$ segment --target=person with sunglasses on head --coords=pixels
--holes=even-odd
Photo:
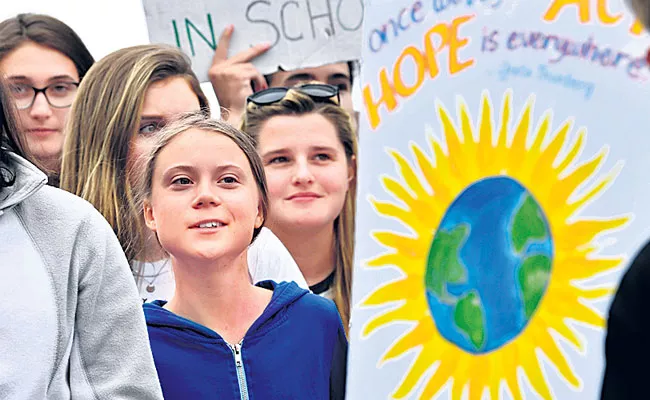
[[[96,63],[88,73],[80,87],[71,111],[67,127],[61,178],[61,188],[77,195],[92,203],[104,216],[114,229],[131,264],[142,299],[148,301],[171,298],[175,288],[170,258],[161,247],[155,235],[147,230],[133,192],[142,172],[142,156],[147,153],[153,142],[153,135],[178,115],[186,112],[199,111],[209,114],[209,106],[187,56],[175,47],[154,44],[129,47],[115,51]],[[250,248],[249,259],[251,279],[255,282],[267,279],[279,281],[296,281],[301,287],[308,287],[296,264],[282,243],[267,229],[263,229],[258,239]]]
[[[250,138],[225,122],[212,120],[202,113],[192,113],[168,125],[153,135],[154,142],[143,164],[144,178],[138,188],[147,227],[158,237],[161,245],[170,256],[178,289],[170,300],[144,304],[151,346],[165,399],[318,399],[344,399],[347,343],[341,320],[333,303],[298,287],[295,283],[266,281],[253,285],[247,275],[247,248],[257,239],[266,218],[268,200],[263,166]]]
[[[128,264],[112,229],[92,205],[70,193],[45,185],[48,177],[25,158],[29,151],[17,129],[13,108],[4,82],[0,79],[0,239],[0,266],[2,273],[0,284],[0,400],[35,399],[63,400],[72,399],[130,399],[154,400],[163,399],[147,337],[147,333],[139,299],[131,277]]]
[[[334,300],[347,331],[349,325],[354,241],[354,221],[355,215],[357,138],[349,115],[340,105],[340,91],[333,85],[310,83],[290,88],[272,88],[250,95],[241,129],[252,137],[263,162],[269,189],[269,211],[267,225],[280,239],[292,255],[313,292]]]
[[[64,23],[50,16],[37,14],[21,14],[0,22],[0,74],[7,77],[10,89],[18,114],[19,131],[24,137],[28,148],[33,156],[32,161],[49,175],[49,185],[58,186],[62,150],[64,138],[64,126],[79,83],[94,62],[93,57],[76,33]]]
[[[309,68],[302,68],[288,71],[282,70],[266,75],[261,75],[252,63],[255,58],[263,54],[270,49],[270,45],[266,43],[259,44],[243,51],[229,58],[227,56],[231,38],[234,33],[234,25],[226,26],[220,37],[208,75],[220,105],[228,110],[227,120],[235,126],[239,125],[245,110],[247,97],[257,91],[264,90],[270,87],[289,87],[305,82],[315,81],[332,85],[338,87],[341,105],[352,117],[353,127],[356,133],[358,123],[353,106],[352,96],[353,74],[356,69],[356,61],[340,62]]]

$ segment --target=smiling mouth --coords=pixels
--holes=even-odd
[[[307,200],[320,198],[322,196],[320,196],[316,194],[310,194],[296,194],[289,197],[288,200]]]
[[[225,226],[221,223],[217,222],[211,222],[207,223],[204,223],[199,225],[198,227],[201,228],[212,228],[216,227]]]
[[[207,222],[202,222],[191,227],[193,229],[203,229],[218,228],[227,225],[219,221],[205,221]]]

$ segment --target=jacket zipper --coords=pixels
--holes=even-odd
[[[239,343],[234,345],[227,344],[233,353],[234,357],[237,374],[241,400],[248,400],[249,398],[244,367],[241,353],[243,340]]]

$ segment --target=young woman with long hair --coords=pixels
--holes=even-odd
[[[142,169],[141,157],[151,147],[153,135],[176,116],[185,112],[200,111],[209,116],[208,103],[191,68],[189,59],[176,48],[162,45],[142,45],[119,50],[108,55],[93,66],[81,84],[71,111],[67,128],[61,178],[61,187],[89,201],[103,214],[115,231],[132,266],[142,299],[169,299],[175,290],[170,261],[155,237],[145,227],[141,212],[136,204],[133,190]],[[250,272],[254,281],[272,278],[279,280],[296,280],[306,286],[291,256],[274,235],[267,229],[251,248]]]
[[[354,225],[356,194],[356,164],[357,142],[350,116],[340,105],[339,95],[337,86],[321,84],[306,84],[291,88],[271,88],[250,96],[241,129],[251,136],[263,161],[269,188],[269,213],[267,225],[281,240],[293,256],[313,292],[334,299],[347,330],[349,322],[354,240]]]
[[[148,228],[152,230],[171,259],[177,290],[169,302],[155,301],[144,305],[153,355],[166,399],[206,398],[243,399],[344,399],[347,344],[342,323],[334,303],[300,288],[294,283],[266,281],[253,285],[248,276],[247,248],[256,240],[266,218],[267,198],[264,168],[249,137],[225,123],[208,119],[205,115],[193,114],[172,123],[154,136],[156,140],[144,165],[141,188],[144,216]]]

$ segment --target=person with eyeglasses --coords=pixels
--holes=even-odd
[[[6,76],[11,94],[18,112],[19,129],[32,156],[32,161],[48,174],[50,185],[57,186],[64,138],[64,126],[80,82],[93,63],[94,59],[80,38],[68,25],[57,19],[46,15],[34,14],[20,14],[0,22],[0,73]]]
[[[259,44],[230,57],[227,56],[231,38],[236,28],[232,25],[228,25],[224,30],[219,39],[208,75],[220,106],[228,110],[227,119],[230,123],[236,126],[240,124],[245,110],[246,98],[253,93],[272,87],[288,87],[307,82],[318,82],[338,86],[341,106],[350,114],[355,132],[358,127],[357,114],[353,108],[352,91],[354,76],[357,69],[357,62],[353,61],[332,63],[314,67],[291,70],[279,70],[271,74],[262,75],[251,62],[257,57],[267,52],[270,47],[267,42]]]
[[[269,189],[269,211],[267,226],[277,235],[296,261],[312,292],[333,300],[337,306],[347,332],[349,327],[354,240],[354,226],[356,195],[356,173],[357,139],[350,116],[340,105],[340,92],[337,86],[315,83],[310,83],[288,88],[270,88],[249,96],[241,129],[252,137],[263,162]]]

